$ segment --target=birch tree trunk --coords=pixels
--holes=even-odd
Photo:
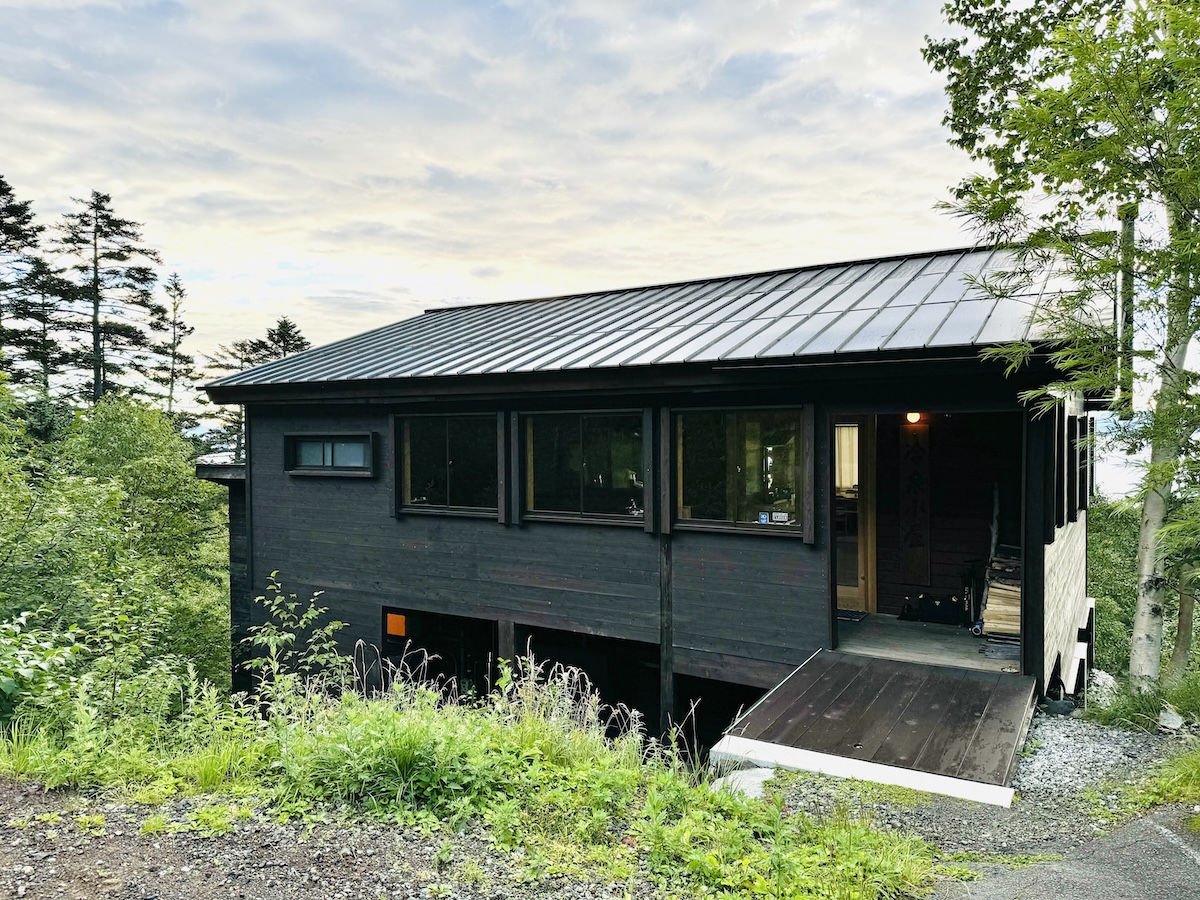
[[[1167,671],[1167,681],[1173,683],[1182,680],[1187,671],[1192,645],[1195,598],[1194,578],[1196,571],[1193,567],[1185,566],[1180,573],[1180,590],[1177,635]]]
[[[1163,357],[1157,364],[1160,384],[1153,400],[1151,450],[1140,523],[1137,565],[1137,591],[1131,642],[1129,676],[1130,688],[1136,694],[1150,693],[1157,687],[1160,678],[1163,626],[1163,603],[1166,592],[1165,564],[1158,547],[1158,533],[1165,524],[1182,446],[1180,433],[1183,407],[1188,401],[1188,380],[1185,368],[1188,346],[1197,329],[1193,320],[1189,253],[1178,253],[1173,285],[1168,291],[1166,305],[1166,328]],[[1171,244],[1180,245],[1192,239],[1191,229],[1177,208],[1169,208]]]

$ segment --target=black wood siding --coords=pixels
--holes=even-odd
[[[673,536],[674,616],[674,644],[678,670],[702,673],[713,654],[794,666],[804,661],[813,651],[828,646],[828,590],[825,547],[808,545],[798,540],[761,536],[676,532]],[[738,669],[731,660],[722,660],[724,667]]]
[[[394,472],[394,453],[387,415],[349,412],[335,415],[275,415],[257,411],[251,418],[254,452],[252,471],[255,571],[264,576],[275,569],[288,590],[304,595],[314,589],[327,592],[322,601],[349,625],[342,637],[379,644],[381,605],[417,610],[494,619],[655,643],[659,642],[658,539],[639,528],[539,522],[506,528],[494,519],[413,514],[392,518],[390,509]],[[282,473],[284,432],[366,432],[377,434],[376,478],[290,476]]]
[[[829,565],[830,415],[946,408],[1014,411],[1016,385],[992,378],[887,378],[881,369],[870,382],[844,368],[825,384],[782,373],[769,391],[657,392],[643,383],[642,394],[610,392],[581,395],[435,398],[423,403],[378,397],[376,403],[253,404],[249,406],[252,584],[234,610],[235,624],[250,621],[256,613],[247,599],[263,591],[267,574],[276,569],[287,589],[303,596],[314,590],[326,591],[322,601],[350,626],[342,635],[349,641],[380,642],[382,606],[487,619],[656,644],[668,636],[663,659],[674,657],[675,672],[769,687],[817,649],[830,647],[833,624]],[[505,526],[496,518],[392,513],[396,476],[391,415],[409,407],[425,412],[504,412],[535,409],[741,407],[763,405],[811,405],[816,422],[814,456],[814,544],[787,536],[674,529],[670,535],[648,533],[641,527],[539,521]],[[284,475],[284,433],[365,433],[377,437],[374,478]],[[880,493],[886,492],[885,451],[880,447]],[[881,569],[886,568],[886,539],[879,548]],[[989,479],[986,489],[986,521],[991,511]]]
[[[233,673],[233,689],[239,691],[248,690],[251,685],[248,674],[241,669],[238,663],[245,658],[245,650],[239,643],[247,634],[247,629],[255,620],[251,600],[253,588],[250,583],[248,529],[246,497],[246,486],[244,481],[233,481],[228,483],[228,514],[230,569],[230,588]]]

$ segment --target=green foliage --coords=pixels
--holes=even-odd
[[[305,665],[304,641],[287,635],[320,633],[320,622],[303,621],[313,604],[297,602],[280,589],[273,592],[276,631],[259,631],[260,648],[279,647],[278,660],[296,648],[290,670],[279,662],[266,708],[235,705],[191,675],[172,684],[182,699],[178,711],[156,708],[109,718],[98,695],[83,690],[56,718],[27,716],[0,743],[0,771],[38,777],[51,786],[118,787],[160,801],[177,790],[259,792],[284,813],[332,803],[403,824],[455,829],[472,820],[483,822],[498,852],[508,855],[516,876],[533,882],[557,875],[590,873],[614,882],[647,876],[671,893],[735,897],[892,897],[919,890],[935,872],[932,852],[919,841],[877,831],[844,815],[818,822],[784,810],[781,789],[764,802],[716,790],[686,767],[672,748],[646,741],[636,728],[611,739],[596,694],[579,671],[523,662],[504,671],[503,685],[484,698],[460,700],[431,685],[398,675],[385,691],[367,699],[319,676],[333,667],[317,639],[308,677],[286,678]],[[184,824],[152,817],[142,827],[147,835],[184,827],[215,835],[234,827],[242,809],[221,803],[198,807]],[[433,861],[440,871],[459,867],[453,839],[445,837]]]
[[[145,628],[140,649],[126,640],[124,652],[192,660],[204,678],[228,686],[230,663],[224,498],[222,489],[195,478],[191,446],[178,436],[168,416],[131,400],[109,397],[73,423],[65,439],[54,445],[29,440],[11,395],[0,385],[0,620],[39,609],[38,628],[61,632],[94,620],[98,628],[121,625],[113,616],[124,614],[126,627]],[[117,646],[109,643],[97,659],[110,658]]]
[[[67,670],[74,657],[86,648],[74,640],[78,632],[72,631],[62,635],[54,633],[31,631],[28,627],[28,615],[22,615],[0,624],[0,725],[7,725],[19,705],[26,702],[43,701],[49,698],[60,699],[66,683]]]
[[[1013,0],[949,0],[944,9],[948,22],[965,34],[926,42],[925,58],[947,78],[951,140],[987,169],[960,182],[947,207],[977,227],[983,239],[1016,248],[1013,272],[982,287],[999,296],[1024,292],[1050,274],[1035,317],[1044,340],[993,349],[990,354],[1016,368],[1029,362],[1036,350],[1057,367],[1061,379],[1025,396],[1043,410],[1068,391],[1110,396],[1119,384],[1118,406],[1124,415],[1111,442],[1125,449],[1151,451],[1142,487],[1137,594],[1131,622],[1129,681],[1137,691],[1152,691],[1159,677],[1171,549],[1159,543],[1164,525],[1179,520],[1181,505],[1173,502],[1180,472],[1196,454],[1200,412],[1195,389],[1200,376],[1188,363],[1188,348],[1200,330],[1200,143],[1200,76],[1200,11],[1195,3],[1170,0],[1018,3]],[[1134,380],[1145,400],[1134,407]],[[1108,316],[1121,300],[1119,325]]]
[[[1111,501],[1096,496],[1088,508],[1088,594],[1096,599],[1095,619],[1096,623],[1095,652],[1097,668],[1117,675],[1123,674],[1128,669],[1128,655],[1136,594],[1138,511],[1132,502],[1123,500]]]

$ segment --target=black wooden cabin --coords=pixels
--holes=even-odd
[[[200,473],[230,484],[233,570],[233,623],[240,636],[258,612],[251,600],[275,569],[290,591],[322,590],[350,643],[360,639],[394,655],[410,641],[440,655],[445,672],[481,685],[495,656],[512,657],[531,643],[536,656],[581,664],[610,695],[663,718],[710,694],[731,713],[776,685],[819,650],[838,649],[1030,676],[1040,691],[1057,678],[1074,685],[1088,613],[1084,592],[1088,422],[1079,399],[1066,397],[1055,414],[1034,417],[1018,395],[1056,377],[1044,354],[1012,377],[979,354],[988,345],[1031,337],[1030,316],[1052,284],[1000,299],[985,295],[977,281],[1007,261],[992,250],[959,250],[537,300],[443,309],[218,380],[206,388],[213,400],[246,407],[248,465]],[[986,595],[994,620],[981,637],[970,634]]]

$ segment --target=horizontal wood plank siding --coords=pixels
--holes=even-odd
[[[1050,678],[1057,660],[1065,667],[1071,663],[1076,647],[1078,629],[1085,625],[1087,616],[1086,579],[1087,570],[1086,511],[1080,511],[1075,521],[1055,530],[1055,540],[1044,548],[1044,626],[1043,662],[1045,677]],[[1065,680],[1068,674],[1063,671],[1059,673]]]
[[[255,570],[263,574],[276,570],[289,592],[325,591],[322,601],[348,624],[344,638],[379,643],[381,606],[509,621],[655,643],[659,636],[657,538],[640,529],[578,523],[527,522],[519,529],[502,527],[495,519],[415,514],[391,516],[391,498],[394,482],[393,438],[386,414],[313,412],[305,416],[257,414],[252,421],[255,454],[253,464]],[[378,441],[377,477],[369,479],[295,478],[282,472],[284,433],[316,429],[343,432],[374,431]]]
[[[828,616],[825,555],[804,542],[752,536],[678,532],[673,536],[674,610],[674,641],[677,658],[684,659],[692,652],[708,652],[786,664],[798,664],[825,645]]]

